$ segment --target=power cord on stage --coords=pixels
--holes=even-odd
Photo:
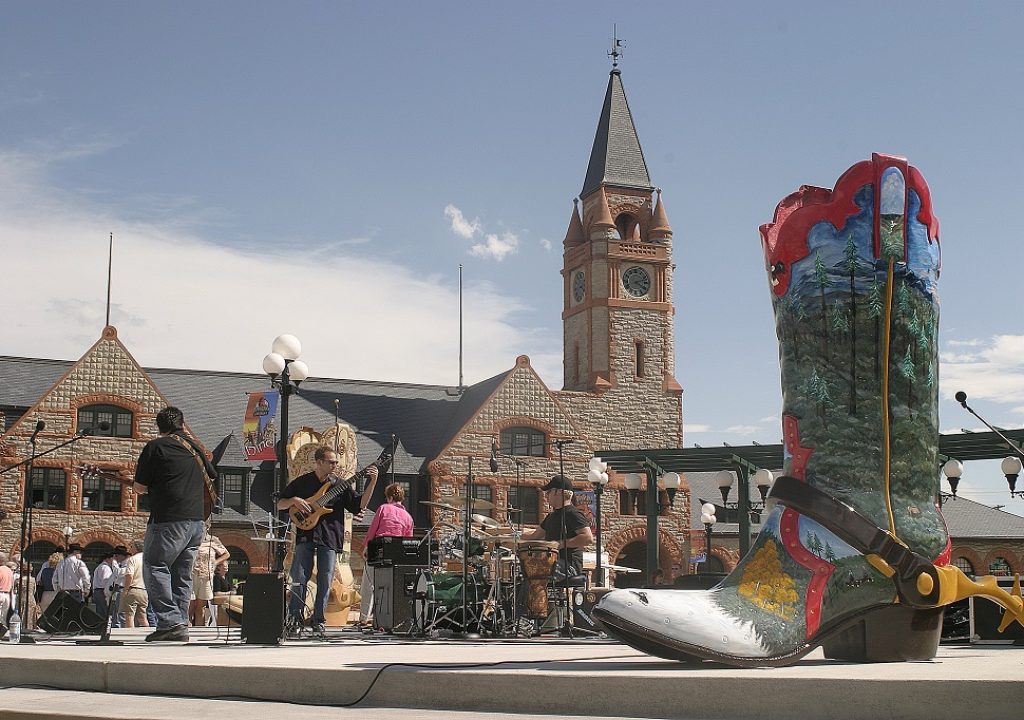
[[[326,703],[319,706],[348,708],[356,706],[366,698],[375,686],[385,671],[391,668],[443,669],[465,669],[498,667],[505,665],[543,664],[579,661],[607,660],[634,656],[618,654],[605,656],[535,660],[511,660],[486,663],[445,664],[409,663],[388,663],[379,669],[363,693],[354,701],[347,703]],[[257,698],[242,696],[220,695],[197,698],[182,695],[178,696],[152,692],[135,692],[126,694],[143,697],[178,697],[192,699],[261,702],[279,702],[298,705],[317,705],[312,703],[296,703],[288,701],[275,701],[264,698]],[[83,692],[83,690],[72,689],[43,684],[17,684],[16,685],[0,684],[0,690],[24,688],[58,691]],[[108,691],[86,691],[113,694]]]

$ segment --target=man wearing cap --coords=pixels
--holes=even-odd
[[[53,583],[55,590],[59,591],[63,590],[81,602],[85,601],[91,589],[91,575],[85,563],[81,558],[82,546],[77,543],[71,543],[68,548],[66,556],[59,562],[53,576]]]
[[[553,509],[546,516],[537,529],[523,536],[522,540],[542,540],[559,542],[560,555],[554,570],[554,577],[558,582],[566,575],[577,575],[582,572],[583,560],[582,549],[591,545],[594,539],[591,527],[578,508],[570,502],[573,494],[571,482],[562,475],[554,475],[542,489],[548,504]]]
[[[93,572],[93,600],[97,613],[101,618],[106,619],[111,609],[110,605],[114,586],[121,587],[123,571],[121,565],[126,560],[127,554],[127,548],[119,545],[110,552],[105,554],[102,560]],[[116,610],[112,622],[112,627],[119,627]]]
[[[204,494],[206,490],[206,476],[217,479],[216,471],[192,439],[184,431],[184,416],[180,409],[167,406],[156,415],[156,422],[160,435],[146,444],[138,458],[133,489],[140,494],[148,493],[150,497],[150,513],[145,537],[143,575],[150,604],[157,617],[157,629],[145,637],[148,642],[188,642],[188,609],[192,594],[192,569],[197,552],[205,532]]]

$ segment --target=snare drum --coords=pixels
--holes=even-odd
[[[547,586],[558,558],[558,543],[546,541],[526,541],[519,544],[518,558],[521,564],[523,576],[526,581],[525,603],[526,617],[537,619],[545,619],[548,614]]]

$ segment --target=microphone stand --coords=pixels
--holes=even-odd
[[[33,465],[36,459],[50,454],[91,434],[92,429],[85,429],[78,432],[69,439],[41,453],[37,452],[37,434],[42,428],[37,428],[30,438],[31,450],[29,457],[25,460],[0,470],[0,475],[21,467],[25,467],[25,477],[20,537],[21,562],[25,569],[19,580],[18,612],[24,623],[28,622],[30,578],[33,574],[27,551],[31,539],[33,516],[30,498]],[[30,644],[36,641],[23,632],[20,643]]]
[[[1007,444],[1008,449],[1022,460],[1024,460],[1024,451],[1013,441],[1007,437],[1000,431],[990,424],[973,410],[967,403],[967,394],[961,391],[956,393],[955,398],[966,410],[980,421]]]
[[[474,482],[473,469],[473,458],[471,455],[468,459],[468,466],[466,486],[466,496],[464,510],[464,520],[462,584],[461,598],[462,604],[462,637],[470,637],[467,602],[468,568],[470,553],[471,514],[473,507],[473,486]]]
[[[564,491],[560,490],[562,492],[560,510],[560,542],[563,565],[562,571],[563,577],[560,603],[564,604],[563,624],[559,632],[560,637],[572,639],[574,635],[569,616],[570,605],[569,600],[569,550],[567,546],[566,529],[566,512]],[[573,441],[566,439],[555,440],[559,456],[559,475],[564,478],[564,467],[563,446]]]

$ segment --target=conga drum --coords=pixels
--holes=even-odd
[[[548,614],[547,586],[558,558],[558,543],[551,541],[524,541],[519,543],[518,556],[526,586],[525,593],[525,617],[544,620]]]

